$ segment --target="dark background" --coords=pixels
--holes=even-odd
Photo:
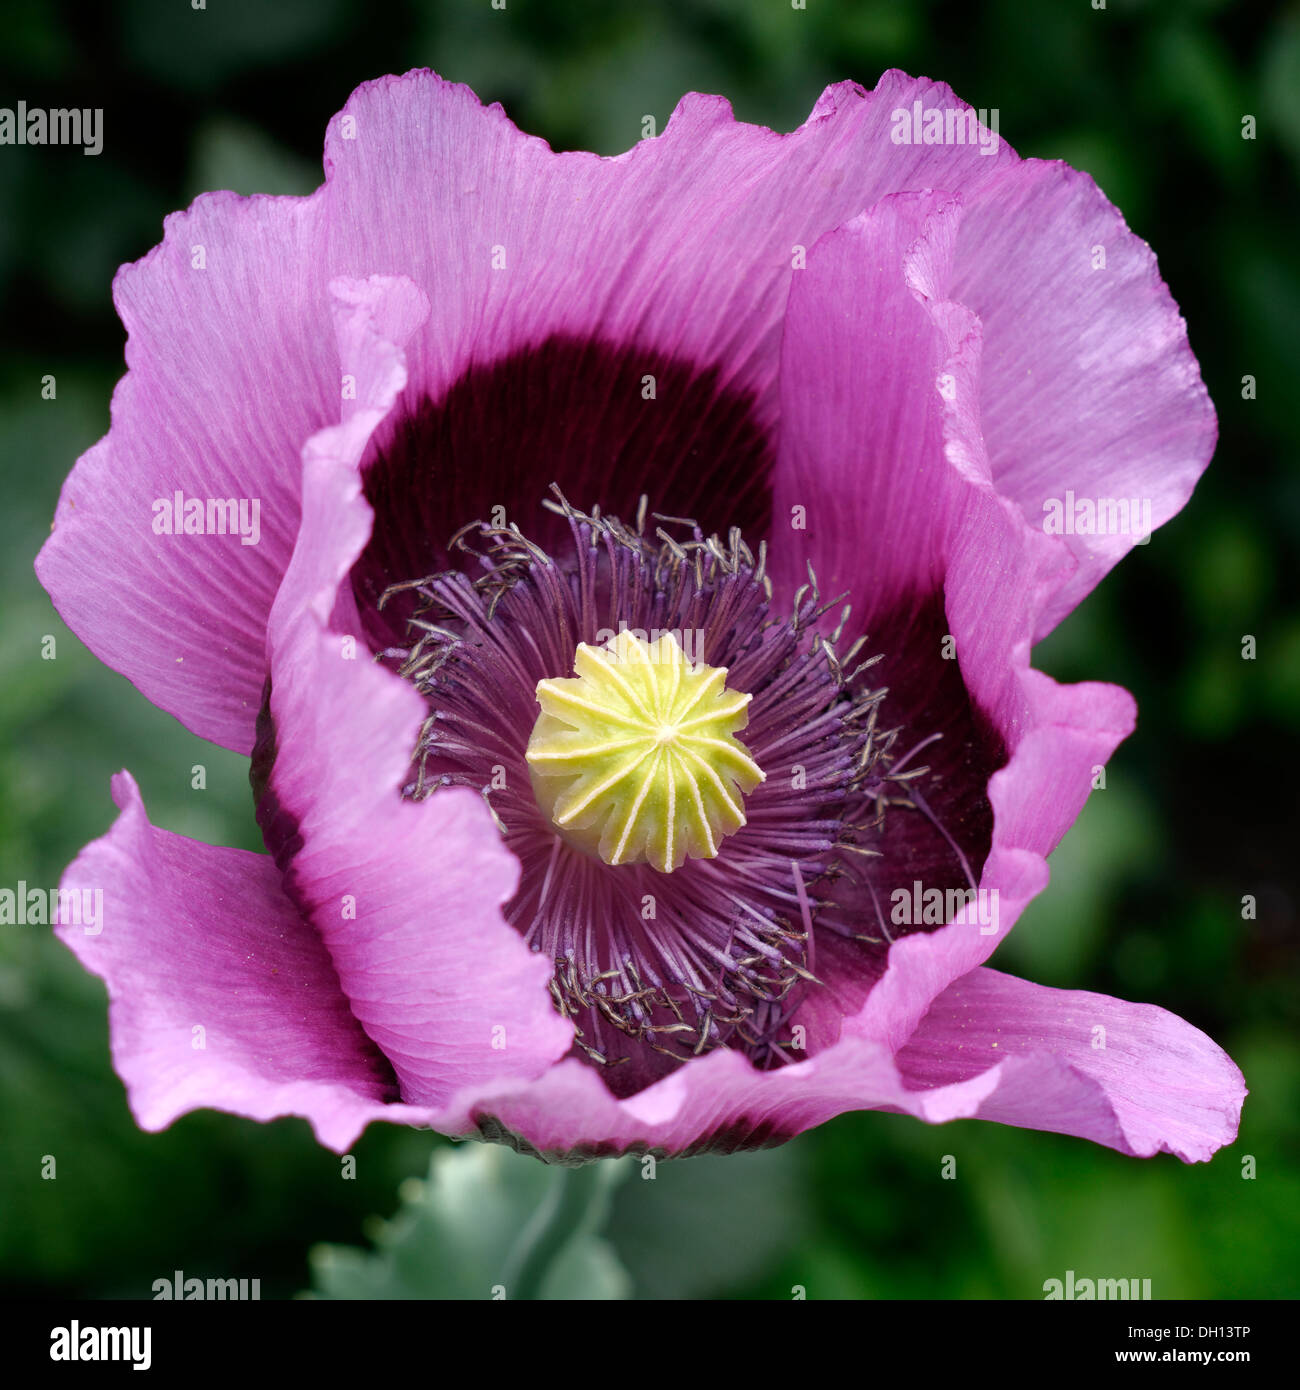
[[[1296,1296],[1300,1291],[1300,1049],[1297,1045],[1296,730],[1300,698],[1297,205],[1300,152],[1300,10],[1267,3],[1015,0],[986,4],[746,0],[606,4],[588,0],[449,0],[436,4],[311,0],[56,4],[9,0],[0,7],[0,105],[104,107],[104,151],[0,147],[0,579],[0,884],[54,884],[78,848],[110,826],[109,774],[130,766],[155,823],[203,840],[259,848],[243,760],[196,740],[91,657],[57,618],[30,570],[67,469],[108,428],[110,391],[123,370],[123,334],[110,302],[112,272],[159,241],[162,217],[205,189],[307,194],[319,181],[324,125],[360,81],[422,65],[469,84],[556,147],[621,152],[690,89],[726,93],[740,118],[790,130],[831,80],[874,81],[890,65],[946,81],[971,105],[999,109],[1001,134],[1019,151],[1087,168],[1159,256],[1220,416],[1217,458],[1187,509],[1128,559],[1036,654],[1036,663],[1061,679],[1111,679],[1136,693],[1140,724],[1052,864],[1054,878],[993,963],[1044,983],[1158,1002],[1210,1032],[1242,1065],[1251,1089],[1239,1142],[1206,1166],[1129,1159],[1082,1141],[967,1122],[936,1129],[878,1113],[846,1116],[771,1154],[668,1165],[657,1182],[623,1184],[611,1233],[639,1294],[788,1296],[793,1283],[817,1297],[1039,1297],[1048,1277],[1150,1277],[1157,1297]],[[357,1144],[354,1182],[296,1119],[265,1126],[204,1111],[153,1137],[134,1129],[108,1058],[103,988],[40,928],[0,927],[0,1291],[140,1295],[169,1273],[260,1276],[265,1297],[308,1286],[307,1250],[321,1240],[365,1244],[369,1213],[393,1211],[400,1179],[424,1170],[434,1138],[376,1125]],[[57,1181],[38,1179],[43,1154],[58,1157]],[[193,764],[206,765],[207,790],[189,789]],[[57,375],[57,400],[40,399],[44,374]],[[57,660],[40,659],[43,635],[57,636]],[[1242,895],[1256,895],[1258,918],[1242,921]],[[943,1155],[957,1157],[956,1180],[940,1180]],[[1256,117],[1257,139],[1242,139],[1242,116]],[[1257,638],[1257,659],[1242,660],[1244,635]]]

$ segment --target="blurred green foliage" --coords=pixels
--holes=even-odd
[[[402,1206],[395,1220],[371,1222],[368,1232],[377,1248],[375,1253],[337,1246],[320,1246],[311,1253],[315,1297],[340,1300],[483,1299],[492,1298],[614,1300],[628,1297],[632,1284],[612,1245],[604,1237],[612,1194],[636,1163],[630,1158],[587,1165],[577,1170],[545,1165],[502,1146],[471,1142],[434,1152],[427,1180],[407,1179],[399,1190]]]
[[[1040,1297],[1043,1280],[1065,1273],[1148,1276],[1162,1298],[1300,1294],[1300,1047],[1297,1043],[1295,734],[1300,713],[1300,483],[1294,377],[1300,307],[1295,186],[1300,157],[1300,15],[1294,6],[1199,0],[998,0],[975,6],[924,0],[702,0],[612,5],[595,0],[456,0],[371,6],[359,0],[213,0],[199,13],[180,0],[124,0],[95,7],[10,0],[0,61],[4,102],[105,107],[105,153],[0,149],[0,454],[6,502],[0,514],[0,883],[53,883],[80,846],[110,825],[109,774],[129,765],[156,823],[199,839],[258,848],[243,760],[197,741],[90,656],[58,620],[30,571],[66,470],[105,429],[123,341],[108,293],[113,271],[157,242],[162,217],[204,188],[306,193],[317,183],[324,124],[360,80],[425,64],[470,85],[557,146],[619,152],[691,88],[727,94],[740,117],[786,130],[800,123],[825,83],[850,76],[869,86],[890,65],[946,80],[972,105],[999,108],[1002,135],[1024,154],[1064,159],[1090,171],[1159,254],[1221,416],[1218,458],[1186,511],[1126,561],[1035,655],[1058,678],[1117,680],[1137,694],[1141,724],[1053,861],[1054,878],[994,962],[1042,982],[1156,1001],[1208,1029],[1243,1065],[1251,1090],[1239,1143],[1207,1166],[1131,1160],[1080,1141],[966,1122],[938,1129],[879,1113],[846,1116],[772,1154],[661,1165],[656,1181],[621,1185],[607,1232],[639,1295],[816,1297]],[[307,1251],[324,1240],[356,1245],[441,1140],[377,1125],[356,1144],[356,1180],[294,1120],[263,1126],[209,1112],[188,1116],[161,1137],[136,1131],[108,1061],[103,989],[44,933],[0,927],[0,1288],[139,1296],[178,1266],[193,1275],[261,1277],[265,1297],[308,1287]],[[58,1156],[58,1181],[37,1180],[42,1154]],[[58,377],[57,402],[39,399],[44,373]],[[207,790],[189,789],[193,764],[207,766]],[[1258,897],[1258,919],[1241,920],[1245,893]],[[1242,660],[1242,635],[1257,637],[1258,658]],[[57,660],[40,659],[44,635],[57,637]],[[940,1179],[943,1156],[956,1157],[956,1180]],[[1254,1155],[1258,1177],[1243,1181],[1242,1156]]]

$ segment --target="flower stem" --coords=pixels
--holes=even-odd
[[[556,1168],[556,1179],[522,1231],[507,1261],[507,1270],[502,1280],[509,1298],[515,1300],[535,1300],[540,1298],[543,1284],[555,1260],[576,1236],[586,1233],[593,1205],[599,1202],[607,1185],[599,1161],[572,1167]]]

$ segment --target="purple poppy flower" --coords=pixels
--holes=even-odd
[[[1234,1136],[1244,1090],[1239,1070],[1205,1034],[1157,1007],[1027,984],[983,965],[1031,897],[1105,760],[1135,722],[1131,696],[1104,684],[1060,685],[1030,667],[1030,651],[1134,543],[1184,505],[1215,444],[1214,412],[1154,257],[1087,177],[1060,164],[1020,159],[942,85],[889,72],[874,92],[840,84],[788,136],[737,123],[722,98],[688,95],[663,134],[614,159],[555,153],[461,88],[422,72],[363,85],[329,128],[324,186],[308,199],[204,195],[114,287],[130,340],[110,430],[69,476],[38,571],[61,613],[93,650],[198,734],[249,755],[267,856],[199,844],[152,826],[129,774],[114,779],[120,819],[70,866],[64,886],[104,889],[103,931],[59,933],[110,991],[113,1053],[139,1124],[156,1130],[193,1107],[309,1118],[321,1142],[342,1150],[372,1118],[501,1140],[548,1157],[730,1150],[779,1142],[848,1109],[890,1109],[935,1122],[970,1116],[1083,1136],[1128,1153],[1202,1160]]]

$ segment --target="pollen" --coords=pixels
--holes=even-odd
[[[727,669],[690,661],[674,631],[653,635],[653,641],[627,629],[602,646],[578,644],[572,678],[542,679],[535,688],[540,711],[525,753],[538,806],[569,843],[611,865],[646,863],[665,874],[681,866],[687,858],[715,858],[722,840],[746,825],[745,799],[766,777],[735,734],[746,727],[751,695],[726,687]]]

